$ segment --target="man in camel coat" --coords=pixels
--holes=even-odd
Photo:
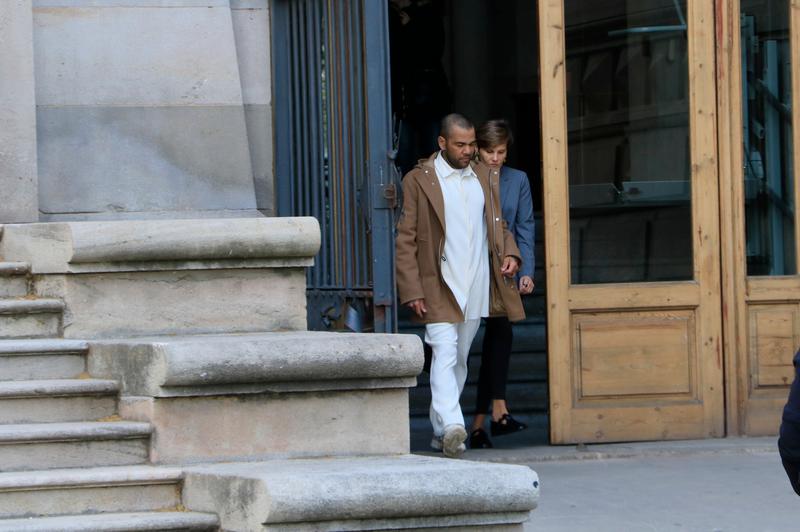
[[[420,163],[403,178],[404,205],[397,229],[396,252],[397,282],[401,303],[413,309],[416,320],[426,325],[425,340],[433,349],[430,377],[432,398],[430,414],[434,435],[431,445],[449,457],[459,457],[465,450],[466,431],[459,401],[467,375],[467,357],[482,316],[507,315],[512,322],[525,318],[522,303],[513,279],[520,266],[520,253],[501,216],[498,172],[472,160],[477,147],[474,126],[463,115],[451,114],[443,118],[438,139],[440,151]]]

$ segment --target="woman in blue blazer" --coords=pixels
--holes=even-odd
[[[514,140],[506,120],[490,120],[479,127],[477,133],[478,153],[482,162],[500,171],[500,188],[502,215],[520,250],[522,263],[517,279],[520,294],[529,294],[533,291],[534,255],[534,218],[529,181],[525,172],[504,166],[508,149]],[[507,317],[490,317],[486,319],[476,405],[476,415],[471,429],[470,448],[491,448],[492,444],[483,427],[490,405],[492,418],[490,429],[492,436],[499,436],[526,429],[526,425],[514,419],[510,414],[506,403],[505,392],[513,335],[511,325]]]

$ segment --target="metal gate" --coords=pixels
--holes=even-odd
[[[390,109],[387,3],[372,0],[272,0],[272,34],[277,212],[279,216],[313,216],[320,221],[322,244],[316,263],[307,274],[308,329],[392,332],[396,329],[393,220],[398,178],[393,162]]]

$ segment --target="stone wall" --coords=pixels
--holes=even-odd
[[[38,145],[39,219],[58,220],[244,216],[272,212],[270,144],[268,16],[266,0],[34,0],[32,6]]]
[[[0,198],[0,221],[13,222],[29,222],[38,220],[36,169],[36,139],[31,0],[5,0],[0,3]]]

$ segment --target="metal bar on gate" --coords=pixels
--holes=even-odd
[[[308,148],[310,163],[309,171],[311,175],[309,189],[310,201],[314,208],[313,214],[319,222],[323,234],[326,226],[324,216],[324,209],[320,209],[321,199],[320,188],[323,178],[323,161],[322,144],[320,138],[322,129],[320,103],[320,58],[321,52],[319,35],[320,15],[318,2],[311,2],[308,16],[311,28],[307,37],[309,39],[311,52],[308,56],[309,72],[309,95],[311,119],[309,125],[310,130]],[[308,286],[317,288],[324,283],[324,276],[326,269],[325,251],[321,249],[320,256],[312,270],[314,274],[314,282]]]
[[[291,113],[292,123],[299,125],[294,131],[295,135],[300,135],[300,130],[302,130],[302,125],[298,123],[298,99],[299,97],[296,82],[299,72],[298,66],[301,62],[299,55],[298,15],[299,7],[298,3],[290,3],[290,30],[291,38],[290,47],[291,53],[290,66],[292,75],[291,94]],[[296,156],[297,144],[297,138],[293,135],[290,141],[289,150],[292,155],[291,169],[292,197],[290,211],[289,215],[294,216],[298,215],[299,207],[297,198],[299,194],[297,193],[300,188],[297,184],[299,172],[301,171],[298,167],[298,160]]]
[[[364,103],[361,91],[362,84],[361,57],[362,45],[360,37],[359,9],[349,9],[348,34],[350,56],[348,58],[350,77],[350,109],[351,137],[353,141],[350,146],[351,164],[352,177],[351,182],[353,230],[352,250],[353,256],[353,269],[352,274],[354,287],[364,287],[363,268],[365,254],[363,247],[364,238],[360,238],[364,231],[360,193],[364,174],[362,170],[364,163],[362,148],[364,141],[363,115],[362,111]]]
[[[347,58],[349,29],[346,24],[345,14],[349,7],[349,0],[342,0],[339,4],[336,21],[339,32],[338,47],[338,62],[337,74],[340,81],[341,93],[338,101],[339,105],[340,134],[338,146],[341,154],[341,187],[342,214],[344,225],[342,229],[343,269],[342,283],[344,287],[352,288],[351,235],[352,231],[351,192],[352,179],[349,146],[352,141],[348,114],[351,103],[350,98],[348,64]]]
[[[300,207],[298,214],[306,216],[312,214],[308,191],[309,174],[308,147],[308,128],[310,120],[307,103],[308,83],[308,59],[307,37],[308,31],[307,24],[308,18],[307,13],[309,1],[299,2],[300,8],[300,16],[298,22],[298,54],[301,62],[298,66],[298,82],[299,86],[298,95],[298,108],[301,124],[300,133],[296,141],[296,152],[295,156],[299,164],[299,172],[298,179],[301,184],[301,190],[299,195]]]

